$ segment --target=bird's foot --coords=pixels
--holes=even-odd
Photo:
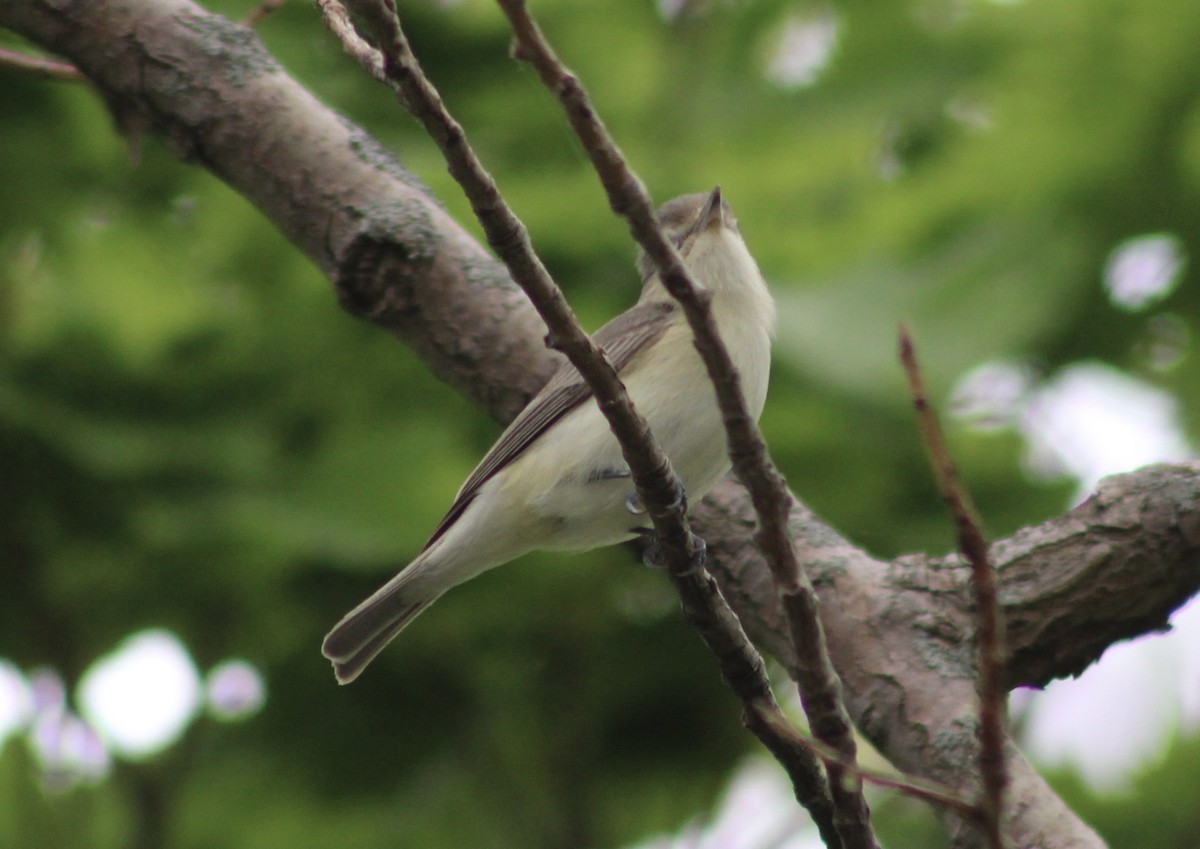
[[[662,549],[656,532],[651,528],[635,528],[634,532],[638,534],[638,539],[641,549],[641,558],[644,565],[653,569],[664,569],[666,564]]]
[[[681,575],[688,576],[694,575],[705,570],[707,559],[707,545],[704,539],[692,533],[691,538],[694,545],[694,549],[691,556],[688,569]]]
[[[670,513],[680,509],[685,513],[687,512],[687,495],[682,485],[677,483],[670,502],[668,502],[665,512]],[[627,496],[624,503],[627,510],[634,515],[644,515],[647,511],[645,506],[639,494],[635,491]]]
[[[651,528],[639,528],[635,530],[643,547],[641,555],[643,563],[650,568],[660,570],[665,569],[667,565],[665,555],[657,534]],[[707,561],[707,546],[703,539],[693,534],[692,537],[694,548],[688,568],[681,575],[692,575],[705,569]]]

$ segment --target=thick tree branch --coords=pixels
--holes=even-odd
[[[1170,613],[1200,591],[1200,464],[1154,466],[1104,480],[1093,497],[1069,513],[994,543],[991,552],[1001,581],[1000,596],[1010,656],[1005,686],[1040,685],[1055,677],[1078,674],[1115,641],[1163,629]],[[847,706],[859,726],[899,768],[972,792],[977,757],[970,569],[957,554],[940,558],[918,555],[881,563],[844,539],[801,504],[794,505],[790,522],[794,535],[807,541],[806,562],[821,596],[831,653],[846,686]],[[707,500],[696,529],[707,539],[721,586],[753,640],[789,667],[793,664],[782,609],[771,598],[771,576],[748,539],[719,529],[751,526],[754,514],[743,489],[727,480]],[[1008,747],[1009,783],[1005,811],[1008,834],[1020,845],[1096,847],[1104,844],[1083,824],[1074,819],[1015,748]],[[974,835],[951,823],[958,845],[975,846]]]
[[[1063,516],[1023,530],[993,545],[992,555],[1002,575],[1001,602],[1007,622],[1007,640],[1010,656],[1005,686],[1043,686],[1055,678],[1079,675],[1115,641],[1167,630],[1169,615],[1200,590],[1200,464],[1164,465],[1148,466],[1134,473],[1106,478],[1089,499]]]
[[[0,23],[69,59],[103,92],[120,127],[129,135],[151,131],[163,135],[182,159],[208,168],[262,210],[294,244],[330,276],[343,307],[393,332],[416,350],[437,374],[500,419],[511,418],[557,366],[558,356],[544,354],[540,320],[500,265],[435,202],[425,187],[367,134],[323,105],[276,63],[253,31],[183,0],[51,3],[18,1],[0,3]]]
[[[126,121],[166,135],[180,154],[209,168],[250,199],[335,281],[345,303],[396,333],[420,353],[435,372],[501,419],[508,419],[555,366],[557,356],[543,347],[541,321],[499,267],[366,135],[319,104],[268,57],[254,34],[182,0],[14,0],[0,4],[0,22],[79,66]],[[1155,630],[1200,587],[1200,466],[1155,466],[1103,482],[1095,497],[1066,515],[993,543],[1011,655],[1006,685],[1033,684],[1080,671],[1115,640]],[[969,584],[960,558],[916,556],[881,563],[844,540],[797,501],[789,519],[819,594],[833,662],[843,679],[850,716],[897,766],[971,793],[975,790],[974,697]],[[752,541],[753,514],[743,488],[728,479],[697,508],[697,531],[708,541],[711,565],[751,638],[790,667],[795,666],[780,605]],[[1016,843],[1057,849],[1104,845],[1060,802],[1014,748],[1009,750],[1011,782],[1004,815]],[[951,819],[957,846],[972,846],[973,834]]]

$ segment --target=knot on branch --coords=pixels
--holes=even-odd
[[[363,229],[351,239],[337,259],[334,276],[335,290],[340,303],[351,314],[378,322],[387,315],[402,314],[413,309],[412,283],[423,275],[433,263],[438,238],[428,211],[418,203],[396,203],[372,209],[365,215]]]

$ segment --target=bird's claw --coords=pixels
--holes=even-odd
[[[644,564],[650,568],[660,570],[665,569],[667,565],[663,549],[657,535],[652,529],[641,528],[636,530],[644,545],[641,556]],[[693,534],[691,537],[694,547],[688,568],[680,574],[684,576],[694,575],[705,569],[707,561],[707,545],[703,539]]]
[[[652,528],[634,528],[642,545],[641,558],[644,565],[653,569],[661,569],[665,567],[665,562],[663,558],[663,552],[656,533]]]
[[[671,513],[681,509],[685,514],[687,510],[687,499],[686,492],[681,484],[677,484],[671,500],[667,506],[666,512]],[[624,504],[627,510],[634,515],[644,515],[647,511],[639,494],[635,490],[626,497]]]
[[[672,512],[679,510],[686,514],[688,509],[687,493],[680,482],[676,481],[671,502],[668,505],[668,512]]]

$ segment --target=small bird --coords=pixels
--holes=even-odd
[[[452,587],[533,550],[580,551],[627,541],[651,531],[617,442],[576,368],[565,363],[509,425],[464,484],[450,508],[416,559],[349,613],[325,637],[322,649],[343,685],[356,679],[375,656],[414,618]],[[710,490],[730,469],[725,431],[713,389],[681,309],[666,291],[658,273],[644,255],[638,260],[644,283],[637,304],[602,327],[593,337],[621,377],[637,410],[645,417],[693,503]],[[734,213],[717,186],[711,192],[682,196],[663,205],[657,213],[663,229],[674,243],[694,283],[712,293],[711,307],[719,332],[737,370],[749,410],[757,419],[765,403],[776,308],[761,273],[743,241]]]

